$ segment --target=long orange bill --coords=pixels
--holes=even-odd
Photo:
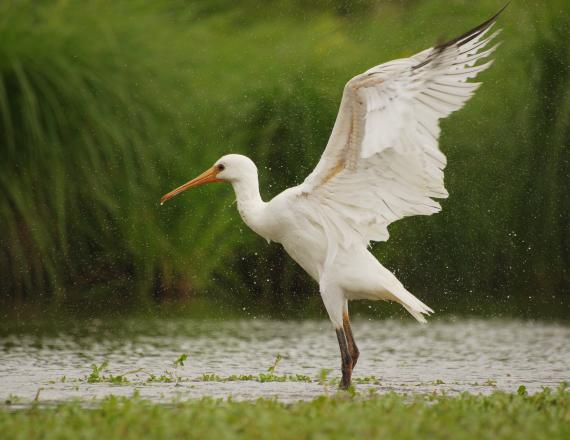
[[[192,180],[168,193],[163,196],[160,200],[161,205],[166,201],[178,194],[190,188],[207,183],[220,182],[224,180],[216,178],[218,171],[216,167],[212,167]]]

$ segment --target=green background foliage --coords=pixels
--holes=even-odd
[[[319,302],[316,286],[275,244],[268,246],[243,225],[235,209],[232,188],[214,185],[187,192],[160,208],[159,197],[211,165],[222,154],[233,152],[249,155],[259,166],[262,194],[267,199],[304,179],[318,161],[334,122],[344,83],[351,77],[376,64],[412,54],[474,27],[503,6],[496,0],[333,1],[303,2],[295,0],[252,2],[163,0],[154,2],[68,1],[2,2],[0,14],[0,297],[7,309],[30,303],[97,305],[110,308],[118,304],[152,305],[159,301],[201,302],[201,311],[253,307],[262,312],[284,314],[292,309],[315,310]],[[566,314],[570,284],[570,154],[568,148],[570,133],[570,6],[563,0],[542,2],[514,1],[500,19],[502,44],[493,67],[480,76],[484,84],[467,106],[444,121],[441,148],[449,156],[445,182],[450,194],[439,215],[406,219],[390,226],[391,240],[373,247],[378,256],[412,291],[438,311],[471,312],[490,309],[529,315],[540,309],[562,316]]]

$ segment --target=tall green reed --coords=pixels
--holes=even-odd
[[[294,2],[278,2],[274,13],[261,13],[255,5],[235,7],[226,2],[91,2],[52,2],[3,5],[0,33],[1,190],[0,217],[4,232],[0,238],[0,289],[4,295],[22,300],[42,297],[86,299],[100,290],[105,303],[135,296],[136,302],[201,293],[220,300],[278,310],[305,305],[315,286],[277,245],[269,246],[238,222],[229,187],[200,188],[157,207],[160,195],[194,176],[226,152],[248,153],[259,166],[263,197],[267,199],[287,187],[301,182],[318,160],[334,122],[343,85],[353,75],[384,60],[411,55],[439,38],[450,37],[477,23],[497,7],[496,1],[450,6],[445,2],[367,3],[364,15],[352,16],[335,7],[326,12],[301,8]],[[535,36],[533,8],[510,8],[501,20],[503,47],[496,53],[497,62],[482,78],[485,84],[466,108],[443,123],[442,147],[449,159],[445,177],[450,196],[442,214],[404,220],[391,227],[391,241],[374,246],[374,251],[413,291],[443,309],[460,300],[468,306],[510,295],[523,297],[537,286],[537,279],[526,275],[539,262],[546,268],[541,278],[548,277],[551,258],[546,251],[527,257],[525,231],[541,227],[542,216],[529,217],[525,210],[527,193],[538,199],[553,186],[564,188],[564,172],[558,180],[543,175],[540,192],[533,184],[521,195],[530,168],[539,164],[530,158],[542,133],[560,129],[567,102],[554,103],[560,124],[535,125],[530,107],[540,100],[532,81],[540,76],[545,88],[555,80],[546,74],[531,75],[526,60],[530,48],[540,53],[541,44],[531,45]],[[563,63],[565,53],[547,51],[534,66],[541,73],[553,56]],[[553,220],[569,205],[562,195],[548,206]],[[550,235],[545,243],[558,242],[564,226],[558,222],[559,234]],[[560,247],[558,265],[569,261]],[[551,143],[563,145],[556,134]],[[438,22],[438,34],[429,31]]]
[[[177,57],[185,51],[184,35],[171,30],[171,19],[167,11],[132,2],[129,7],[103,2],[49,2],[41,6],[25,2],[21,4],[4,4],[0,31],[0,102],[3,139],[0,185],[5,198],[0,206],[0,217],[4,226],[0,258],[1,289],[9,295],[36,296],[49,291],[61,297],[66,291],[100,285],[141,285],[141,291],[150,291],[160,273],[160,282],[167,285],[184,274],[172,268],[174,257],[162,256],[173,253],[156,203],[166,180],[165,157],[173,157],[185,147],[184,126],[190,114],[186,101],[192,97],[182,73],[191,66],[191,52],[185,60]],[[194,160],[199,163],[205,159],[197,153]]]

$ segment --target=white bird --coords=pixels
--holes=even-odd
[[[268,202],[264,202],[260,195],[256,164],[246,156],[234,154],[224,155],[209,169],[199,176],[162,197],[161,203],[189,188],[211,182],[230,182],[235,192],[239,213],[246,224],[266,240],[280,243],[291,257],[318,283],[323,302],[336,331],[341,353],[342,376],[341,389],[350,387],[352,371],[359,357],[349,321],[348,300],[386,300],[398,302],[418,321],[426,323],[424,316],[434,311],[409,292],[391,272],[380,264],[368,248],[371,241],[386,241],[389,237],[387,226],[404,217],[416,215],[430,215],[441,210],[440,204],[432,198],[447,198],[443,172],[447,159],[438,146],[439,120],[462,107],[481,84],[467,81],[490,66],[492,60],[481,65],[478,61],[492,54],[498,45],[486,48],[499,32],[486,36],[504,7],[495,16],[463,35],[448,42],[423,51],[409,58],[392,61],[375,67],[351,79],[345,86],[339,112],[327,146],[315,169],[300,185],[287,189]]]

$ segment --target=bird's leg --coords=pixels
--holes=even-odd
[[[343,316],[343,328],[346,335],[347,343],[349,352],[351,356],[352,360],[351,368],[354,369],[359,357],[360,352],[355,342],[352,331],[348,314],[348,310],[345,310]]]
[[[326,271],[321,276],[319,286],[323,302],[335,329],[337,335],[341,357],[342,379],[340,384],[340,388],[345,390],[349,388],[351,384],[352,367],[353,361],[348,346],[347,337],[343,325],[343,311],[346,305],[346,299],[342,290],[335,281],[334,275]]]
[[[348,347],[347,339],[343,328],[337,328],[336,332],[339,344],[341,355],[342,378],[340,388],[345,390],[349,388],[351,384],[352,368],[353,363]]]

